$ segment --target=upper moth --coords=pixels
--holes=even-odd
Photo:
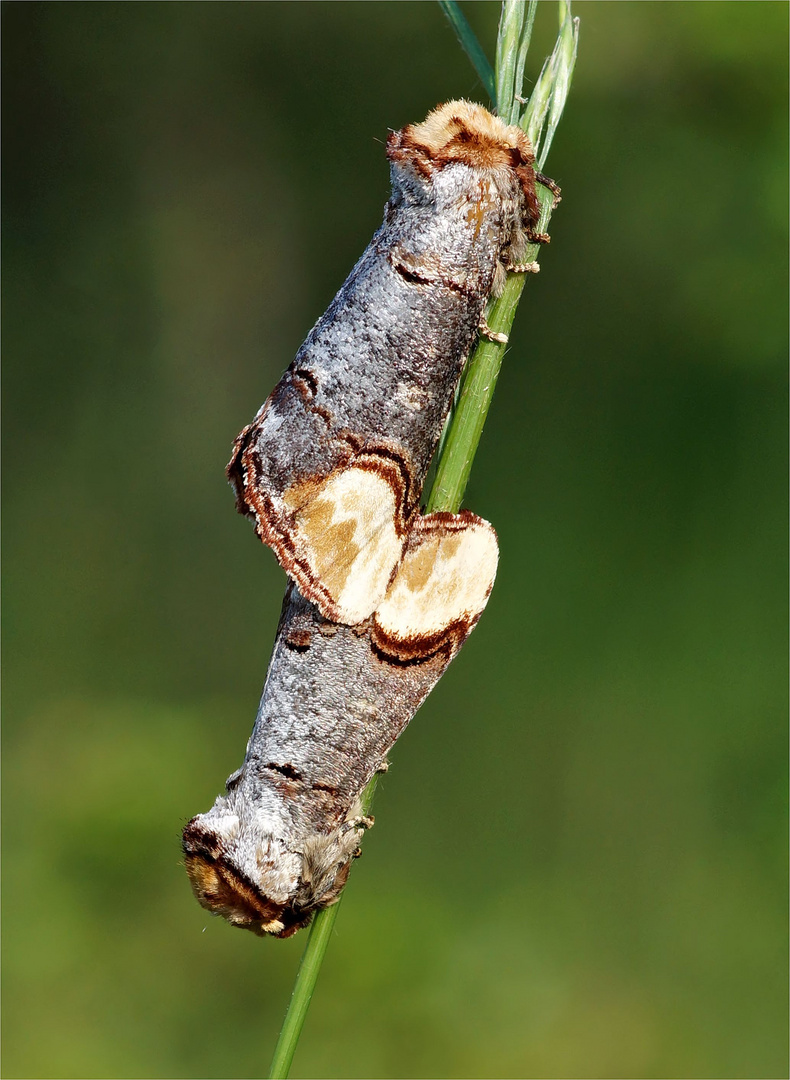
[[[507,268],[519,262],[527,244],[549,239],[535,232],[539,214],[536,180],[546,183],[557,197],[556,186],[534,171],[534,154],[527,136],[474,103],[453,100],[432,111],[424,122],[392,132],[386,142],[393,190],[380,228],[255,419],[237,437],[228,470],[240,511],[254,518],[259,537],[272,547],[283,567],[326,618],[351,625],[363,621],[381,605],[404,554],[428,467],[489,296],[501,288]]]

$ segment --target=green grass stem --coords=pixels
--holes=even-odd
[[[284,1080],[288,1077],[293,1058],[301,1033],[338,912],[339,905],[335,904],[322,910],[313,919],[304,951],[301,959],[292,994],[275,1050],[269,1074],[270,1079]]]
[[[297,973],[292,994],[275,1049],[269,1073],[269,1080],[287,1080],[292,1062],[338,913],[340,905],[339,901],[319,911],[313,919]],[[362,813],[367,815],[371,806],[378,777],[375,773],[367,785],[362,797]]]

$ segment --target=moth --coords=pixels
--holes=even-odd
[[[482,107],[466,101],[450,101],[430,113],[425,121],[390,133],[386,143],[393,190],[381,226],[324,315],[318,320],[286,372],[251,424],[238,435],[227,473],[236,493],[238,510],[254,519],[257,535],[272,548],[286,572],[327,619],[355,625],[369,617],[382,603],[406,548],[427,471],[469,350],[478,333],[487,299],[502,287],[508,267],[536,268],[537,264],[520,264],[527,244],[549,240],[536,231],[540,208],[535,186],[539,180],[560,197],[555,183],[535,172],[532,146],[520,127],[509,126]]]
[[[286,938],[308,923],[315,912],[338,899],[364,831],[373,821],[362,814],[360,797],[372,774],[385,768],[389,750],[458,651],[482,612],[493,584],[498,554],[495,532],[488,523],[467,511],[415,530],[385,602],[369,620],[354,627],[329,621],[290,584],[258,713],[242,767],[226,781],[226,794],[218,797],[210,811],[191,819],[182,836],[186,868],[197,900],[211,912],[222,915],[234,926]],[[403,646],[415,639],[433,644],[410,656]]]

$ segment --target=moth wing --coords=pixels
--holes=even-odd
[[[498,545],[495,531],[489,523],[467,510],[456,515],[439,513],[415,519],[403,558],[384,599],[374,614],[371,636],[374,643],[381,651],[402,661],[419,660],[443,651],[452,656],[458,651],[484,610],[494,582],[498,560]]]
[[[390,469],[380,467],[374,456],[366,454],[347,467],[336,470],[323,480],[308,479],[286,490],[282,495],[283,520],[287,522],[285,542],[277,553],[284,567],[306,597],[317,605],[322,614],[333,621],[354,625],[368,618],[384,598],[395,568],[400,562],[406,542],[407,529],[402,514],[402,491]]]
[[[309,372],[287,371],[251,425],[238,436],[226,474],[236,490],[238,510],[254,519],[260,539],[272,548],[282,566],[304,594],[330,620],[354,625],[368,618],[383,598],[394,570],[402,555],[413,509],[413,480],[410,467],[395,447],[382,445],[360,447],[363,439],[333,426],[326,411],[314,404]]]

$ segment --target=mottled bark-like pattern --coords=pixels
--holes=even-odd
[[[330,623],[291,585],[286,599],[263,695],[243,765],[227,782],[227,791],[208,812],[193,818],[184,832],[185,863],[198,901],[240,928],[287,937],[309,921],[314,911],[337,899],[368,821],[360,818],[359,797],[375,771],[385,766],[387,753],[445,669],[457,647],[449,648],[419,662],[402,664],[378,652],[371,643],[369,627],[350,627]]]
[[[240,510],[254,518],[259,536],[273,548],[286,571],[327,617],[348,623],[364,620],[382,599],[407,540],[410,517],[417,511],[425,476],[486,303],[506,263],[519,258],[527,241],[541,239],[533,231],[538,215],[532,149],[524,133],[469,102],[451,102],[432,113],[425,122],[391,133],[387,143],[393,190],[382,225],[253,423],[239,435],[228,470]],[[338,492],[326,479],[358,462],[362,470],[382,476],[381,484],[362,477],[357,492]],[[333,580],[326,568],[345,558],[342,575]],[[362,572],[367,603],[354,588],[354,579]],[[327,551],[327,524],[336,525],[332,553]]]
[[[431,113],[424,123],[391,134],[387,143],[393,185],[383,224],[252,424],[239,435],[228,470],[240,509],[254,518],[258,533],[274,550],[294,583],[289,587],[261,703],[243,765],[209,811],[192,819],[183,833],[186,868],[201,905],[256,933],[288,937],[339,896],[368,820],[361,816],[359,796],[477,621],[493,586],[498,554],[495,532],[473,513],[418,515],[424,479],[487,299],[529,241],[545,240],[534,232],[538,213],[532,150],[524,133],[469,102],[451,102]]]

